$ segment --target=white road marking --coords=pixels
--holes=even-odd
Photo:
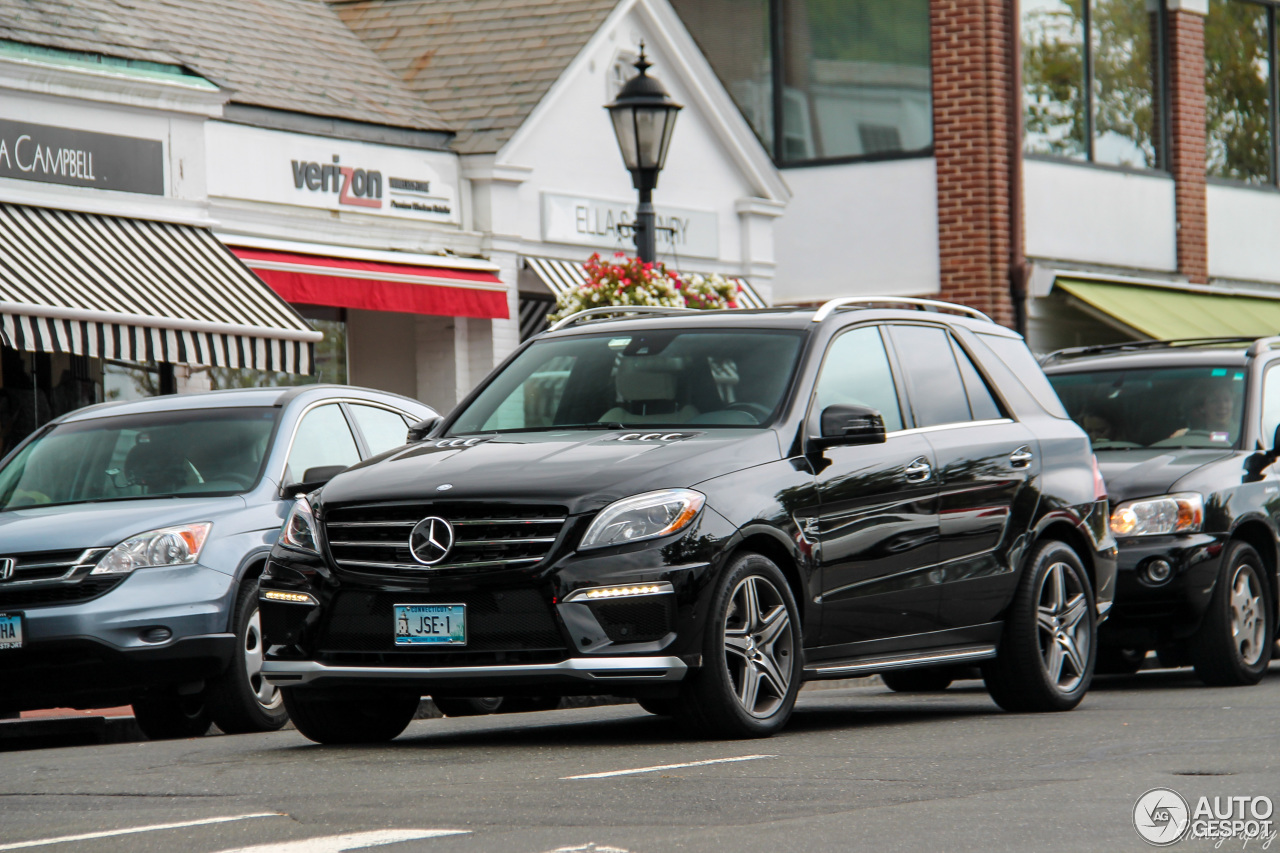
[[[468,830],[442,829],[392,829],[360,832],[340,835],[326,836],[223,850],[218,853],[337,853],[415,840],[463,834],[469,834]]]
[[[600,846],[593,843],[589,843],[585,845],[557,848],[547,853],[629,853],[631,852],[623,848],[608,846]]]
[[[277,817],[284,817],[284,814],[271,812],[218,817],[180,822],[127,828],[5,844],[0,844],[0,852],[62,843],[96,839],[140,833],[239,821],[258,818]]]
[[[648,773],[674,769],[766,759],[777,758],[777,755],[750,755],[743,756],[647,767],[563,777],[562,780],[595,779]]]

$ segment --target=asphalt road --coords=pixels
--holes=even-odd
[[[691,738],[632,704],[483,718],[418,720],[393,744],[374,747],[320,747],[295,732],[0,753],[0,850],[84,853],[139,851],[211,853],[255,847],[255,853],[306,853],[367,848],[394,853],[541,853],[548,851],[770,853],[781,851],[921,850],[1114,851],[1149,849],[1131,825],[1135,800],[1151,787],[1172,787],[1185,797],[1266,795],[1280,802],[1280,664],[1254,688],[1202,688],[1187,671],[1147,671],[1130,678],[1100,679],[1079,710],[1057,715],[1009,715],[998,710],[975,681],[960,682],[941,695],[896,695],[877,685],[805,690],[788,729],[768,741],[704,741]],[[1213,850],[1210,842],[1181,842],[1173,850]]]

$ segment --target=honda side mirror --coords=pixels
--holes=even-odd
[[[310,468],[305,471],[301,481],[284,486],[281,491],[283,497],[296,497],[313,491],[324,485],[337,475],[346,470],[348,466],[337,465],[333,466],[323,466]]]
[[[818,450],[835,446],[858,445],[884,443],[886,433],[882,415],[877,411],[866,406],[848,405],[832,405],[824,409],[820,416],[820,436],[810,437],[810,445]]]
[[[442,418],[437,415],[427,418],[412,425],[409,429],[407,435],[407,443],[415,443],[423,440],[442,422]]]

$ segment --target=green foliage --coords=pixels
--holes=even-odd
[[[1269,86],[1268,7],[1232,0],[1212,0],[1205,27],[1207,155],[1209,175],[1255,182],[1265,182],[1270,178],[1272,137],[1270,127]]]

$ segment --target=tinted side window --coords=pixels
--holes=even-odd
[[[1264,377],[1262,408],[1262,440],[1269,445],[1274,437],[1275,431],[1280,422],[1280,364],[1270,366]]]
[[[1046,412],[1053,416],[1065,419],[1070,418],[1053,388],[1044,374],[1035,358],[1021,339],[978,333],[977,338],[984,344],[999,358],[1027,389]]]
[[[358,404],[348,404],[356,422],[372,454],[376,455],[406,444],[407,430],[404,420],[400,414],[383,408]]]
[[[905,326],[894,326],[892,332],[897,351],[904,370],[908,393],[917,428],[970,421],[971,417],[965,386],[952,351],[949,334],[939,327]]]
[[[896,389],[881,334],[877,327],[862,327],[841,334],[829,347],[816,388],[817,412],[831,405],[858,405],[867,406],[881,412],[887,432],[902,430],[903,423]]]
[[[288,463],[288,476],[294,481],[301,481],[307,470],[312,468],[338,465],[351,466],[360,461],[357,446],[346,420],[337,404],[328,404],[313,409],[303,417],[296,432]]]
[[[997,419],[1003,417],[1001,410],[985,381],[968,356],[956,341],[952,338],[953,353],[958,363],[968,397],[973,420]]]

